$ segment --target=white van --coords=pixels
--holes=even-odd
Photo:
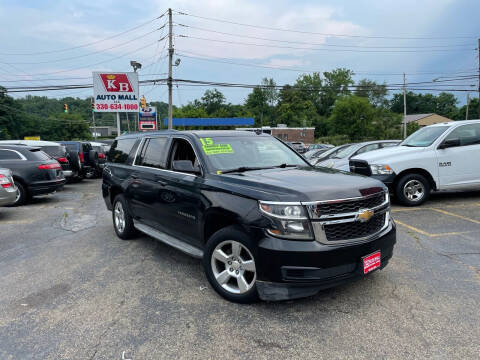
[[[431,190],[465,190],[480,189],[480,120],[467,120],[431,125],[420,129],[406,139],[398,146],[377,151],[369,152],[355,157],[350,160],[350,171],[376,178],[382,181],[388,186],[399,202],[408,206],[415,206],[424,203],[429,197]]]

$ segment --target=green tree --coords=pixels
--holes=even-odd
[[[410,91],[406,93],[407,114],[412,114],[435,113],[450,118],[455,117],[458,111],[456,106],[458,102],[456,98],[453,94],[443,92],[436,96],[430,93],[424,94],[417,94]],[[404,102],[402,93],[395,93],[390,102],[390,109],[395,112],[399,113],[403,113]]]
[[[212,114],[219,110],[224,104],[226,100],[224,95],[218,90],[216,89],[212,89],[214,90],[206,90],[204,94],[201,99],[202,100],[202,104],[205,110],[208,114]]]
[[[362,79],[357,83],[357,87],[354,93],[356,96],[368,98],[371,104],[377,107],[386,106],[388,103],[386,99],[387,93],[386,84],[378,84],[374,81],[366,79]]]
[[[365,139],[373,134],[374,134],[375,126],[374,122],[376,113],[375,109],[366,98],[355,96],[344,96],[336,101],[329,119],[330,132],[336,135],[346,135],[352,140],[357,141]]]

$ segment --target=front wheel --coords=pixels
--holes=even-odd
[[[429,181],[423,176],[418,174],[406,174],[399,180],[396,186],[395,190],[395,194],[398,201],[404,205],[409,206],[417,206],[422,204],[429,198],[431,189]]]
[[[211,285],[221,296],[230,301],[241,303],[250,303],[258,300],[258,295],[256,287],[256,283],[257,275],[255,257],[256,252],[254,243],[249,236],[237,228],[232,226],[219,230],[208,240],[203,259],[204,269],[208,280]]]

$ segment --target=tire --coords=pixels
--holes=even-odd
[[[216,292],[227,300],[238,303],[250,303],[258,301],[258,295],[256,285],[256,245],[245,232],[241,231],[238,227],[232,226],[221,229],[213,234],[208,241],[206,247],[203,258],[203,264],[207,279]]]
[[[90,150],[88,154],[89,163],[91,167],[96,168],[98,165],[98,152],[94,150]]]
[[[128,210],[127,204],[123,194],[118,194],[113,201],[112,218],[114,229],[118,237],[123,240],[128,240],[133,238],[137,233],[134,227],[133,219]],[[123,221],[121,220],[123,215]]]
[[[28,192],[26,188],[23,184],[19,182],[15,182],[15,184],[17,187],[17,196],[15,201],[13,205],[11,206],[20,206],[26,204],[30,198]]]
[[[419,174],[406,174],[400,179],[396,185],[395,190],[395,195],[397,200],[402,204],[406,206],[418,206],[422,204],[430,198],[431,186],[428,180],[423,176]]]

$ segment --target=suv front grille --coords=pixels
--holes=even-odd
[[[386,195],[384,191],[366,198],[358,200],[349,200],[340,202],[320,203],[316,205],[315,212],[317,216],[344,213],[355,212],[361,209],[371,209],[378,206],[382,205],[386,199]]]
[[[384,227],[386,214],[382,213],[373,216],[370,220],[366,222],[362,222],[356,221],[337,224],[324,225],[324,229],[327,240],[332,242],[337,241],[362,238],[367,237],[374,234],[378,232]]]

